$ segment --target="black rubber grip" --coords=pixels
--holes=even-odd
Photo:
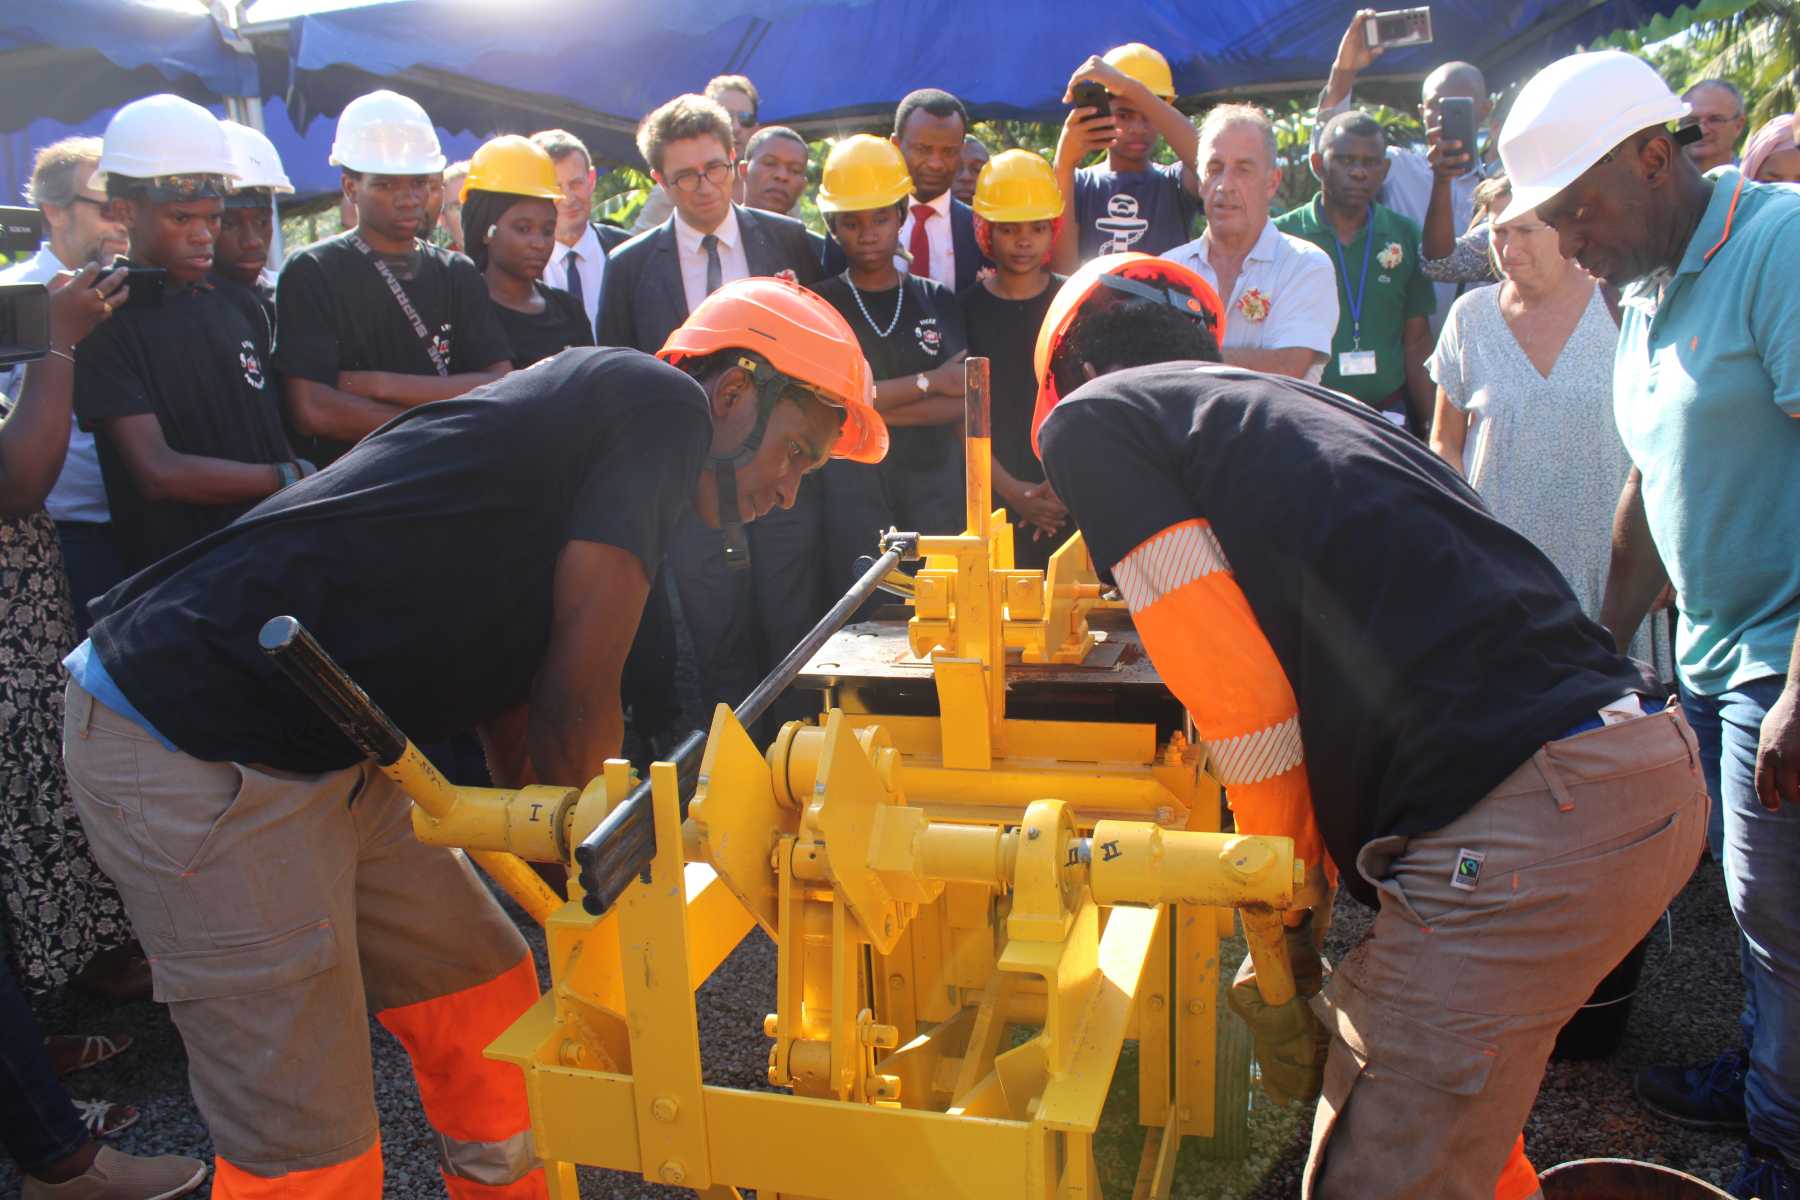
[[[409,740],[293,616],[278,616],[266,622],[259,634],[259,646],[317,707],[333,720],[349,740],[380,765],[389,766],[401,758]]]

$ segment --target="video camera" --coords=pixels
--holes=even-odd
[[[42,283],[0,284],[0,368],[45,357],[49,349],[48,290]],[[36,208],[0,207],[0,252],[12,259],[36,253],[41,245],[43,234],[41,213]]]

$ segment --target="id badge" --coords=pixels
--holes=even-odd
[[[1376,351],[1350,351],[1341,353],[1338,360],[1339,375],[1346,377],[1357,376],[1371,376],[1377,374]]]

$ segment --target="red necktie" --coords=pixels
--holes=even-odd
[[[927,221],[936,211],[928,204],[914,204],[911,211],[915,224],[910,236],[909,249],[912,259],[910,274],[922,277],[931,277],[930,241],[927,229]]]

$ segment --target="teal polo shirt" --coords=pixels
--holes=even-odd
[[[1334,262],[1339,290],[1339,322],[1321,383],[1379,408],[1387,407],[1392,396],[1406,383],[1402,328],[1409,317],[1430,317],[1436,308],[1436,293],[1420,271],[1420,226],[1383,205],[1375,205],[1361,236],[1348,245],[1342,245],[1324,212],[1321,194],[1312,201],[1274,219],[1277,230],[1319,245]],[[1341,355],[1357,348],[1360,339],[1360,349],[1376,353],[1376,372],[1371,375],[1340,375]],[[1365,249],[1369,254],[1360,321],[1353,321],[1352,308],[1363,273]]]
[[[1745,182],[1729,167],[1711,173],[1712,197],[1672,279],[1640,282],[1627,289],[1614,375],[1615,413],[1622,440],[1643,478],[1642,494],[1652,536],[1678,596],[1677,668],[1683,682],[1700,695],[1716,695],[1758,678],[1786,674],[1800,614],[1800,285],[1800,191]]]

